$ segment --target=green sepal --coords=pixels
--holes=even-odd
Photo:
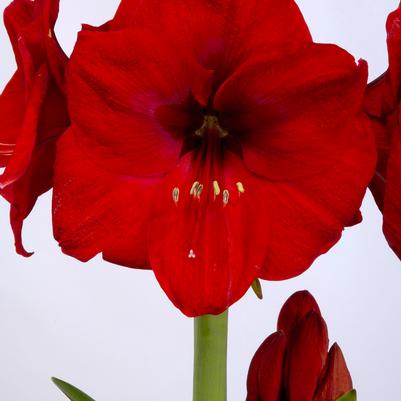
[[[95,401],[95,400],[77,388],[70,384],[59,379],[53,377],[52,380],[55,385],[68,397],[70,401]]]
[[[336,401],[357,401],[357,395],[356,390],[353,390],[348,393],[337,399]]]
[[[262,300],[263,298],[263,293],[261,284],[259,279],[257,277],[253,282],[251,286],[252,289],[257,297]]]

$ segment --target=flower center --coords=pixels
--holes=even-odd
[[[223,172],[223,168],[225,147],[225,140],[229,135],[227,131],[223,129],[219,123],[218,117],[210,114],[204,115],[202,126],[194,132],[195,136],[200,139],[200,146],[194,150],[190,174],[192,178],[188,187],[187,182],[180,186],[175,186],[172,190],[172,199],[176,206],[183,200],[182,193],[182,189],[186,187],[189,199],[195,201],[199,204],[220,201],[223,208],[229,204],[233,189],[238,197],[246,191],[245,190],[243,183],[238,180],[235,184],[226,182]],[[189,200],[186,196],[185,200]]]
[[[205,115],[204,118],[203,123],[201,127],[195,131],[195,135],[200,137],[204,137],[205,134],[211,131],[213,131],[218,134],[218,138],[223,138],[228,136],[228,132],[223,129],[220,125],[217,117],[213,115]]]

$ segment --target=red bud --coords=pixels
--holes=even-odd
[[[331,348],[327,360],[326,365],[313,401],[335,401],[343,395],[352,390],[353,386],[351,377],[342,352],[339,346],[335,343]]]

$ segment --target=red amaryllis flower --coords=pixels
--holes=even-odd
[[[285,279],[302,273],[318,255],[325,252],[338,241],[344,226],[357,222],[359,207],[367,185],[373,173],[374,153],[372,142],[359,111],[367,77],[366,62],[356,64],[354,58],[337,46],[314,44],[301,14],[293,1],[253,0],[249,1],[157,0],[143,2],[125,0],[113,20],[98,31],[81,31],[70,64],[68,88],[72,126],[58,145],[54,197],[54,233],[64,252],[85,261],[101,252],[106,260],[131,267],[152,268],[160,284],[174,304],[189,316],[221,312],[242,296],[256,278]]]
[[[318,306],[311,294],[306,291],[301,291],[292,295],[283,306],[278,319],[277,330],[265,340],[254,355],[249,369],[247,383],[247,401],[335,401],[352,390],[352,380],[348,370],[340,347],[335,342],[328,353],[328,336],[326,324],[322,317]]]
[[[365,96],[364,107],[371,119],[373,128],[375,132],[378,152],[379,157],[375,175],[370,185],[371,190],[378,206],[383,214],[383,230],[390,246],[401,259],[401,133],[399,112],[401,104],[401,6],[389,16],[387,22],[389,65],[387,72],[369,85]]]
[[[30,255],[23,248],[21,238],[22,222],[30,212],[39,196],[50,188],[52,184],[53,165],[55,156],[55,141],[68,125],[68,118],[65,98],[63,94],[63,76],[67,59],[56,41],[53,30],[58,12],[58,0],[15,0],[5,9],[4,16],[5,25],[11,40],[17,63],[17,70],[0,96],[0,166],[6,168],[0,178],[0,194],[11,203],[10,213],[11,223],[14,232],[17,252],[26,256]]]

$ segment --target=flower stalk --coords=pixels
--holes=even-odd
[[[193,401],[226,401],[227,395],[226,373],[227,357],[228,310],[218,316],[210,315],[205,315],[194,319],[194,368],[193,391]]]

